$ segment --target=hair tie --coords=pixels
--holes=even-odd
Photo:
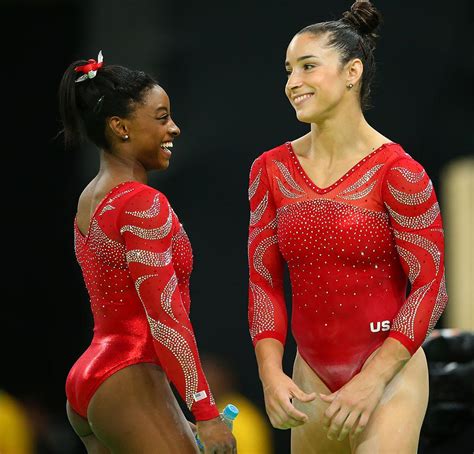
[[[75,80],[76,83],[81,82],[87,79],[91,79],[95,77],[97,73],[98,69],[100,69],[103,65],[103,58],[102,51],[99,51],[98,57],[97,61],[93,59],[89,59],[87,64],[75,67],[73,71],[85,73],[81,76]]]

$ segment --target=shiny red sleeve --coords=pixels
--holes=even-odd
[[[285,344],[287,332],[287,313],[284,295],[283,274],[283,260],[278,245],[276,208],[270,188],[269,180],[262,156],[254,161],[250,173],[248,196],[249,194],[250,214],[248,243],[249,289],[248,319],[251,338],[254,345],[262,338],[274,338]]]
[[[202,369],[192,326],[186,309],[183,304],[173,263],[172,239],[174,228],[178,222],[165,196],[151,188],[142,190],[126,203],[118,219],[120,231],[124,240],[126,249],[126,259],[135,288],[143,305],[153,338],[155,351],[165,372],[196,419],[205,420],[217,417],[219,413]]]
[[[386,172],[382,188],[382,197],[390,218],[397,249],[402,266],[411,284],[410,292],[405,302],[393,321],[390,336],[398,340],[413,354],[420,346],[433,329],[444,310],[447,303],[447,295],[445,281],[444,254],[444,241],[442,221],[439,204],[431,181],[425,170],[417,161],[408,156],[395,161]]]

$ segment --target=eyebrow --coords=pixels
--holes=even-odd
[[[159,112],[161,110],[169,111],[168,110],[166,107],[160,106],[162,107],[158,107],[155,111],[155,112]]]
[[[297,58],[297,62],[299,62],[306,59],[313,58],[319,58],[315,55],[306,55]],[[287,60],[285,63],[285,66],[288,66],[290,64]]]

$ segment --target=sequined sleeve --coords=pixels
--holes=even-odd
[[[150,188],[143,190],[130,199],[124,207],[118,219],[120,229],[126,248],[126,259],[136,291],[142,303],[153,336],[155,351],[166,374],[197,420],[207,420],[218,416],[218,412],[202,369],[194,334],[187,310],[183,304],[173,263],[173,254],[172,241],[174,226],[174,213],[164,195]]]
[[[447,295],[445,283],[443,226],[440,209],[431,180],[422,166],[410,157],[403,157],[391,165],[385,176],[382,189],[382,197],[389,215],[397,250],[404,270],[411,284],[409,295],[393,321],[390,336],[398,340],[413,354],[433,329],[444,310],[447,303]]]
[[[248,196],[249,196],[250,212],[248,244],[249,280],[249,294],[248,319],[251,338],[254,345],[262,338],[274,338],[285,344],[287,329],[287,312],[284,298],[283,275],[283,259],[279,250],[277,234],[277,227],[276,208],[270,188],[266,169],[262,157],[255,159],[250,172]]]

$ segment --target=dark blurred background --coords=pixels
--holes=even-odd
[[[352,4],[351,0],[230,2],[73,0],[1,1],[2,47],[3,163],[3,271],[2,289],[0,386],[26,404],[37,425],[40,453],[83,453],[66,421],[64,383],[70,367],[91,341],[92,327],[88,299],[74,255],[72,222],[79,194],[98,169],[98,152],[90,146],[73,153],[65,152],[60,139],[54,139],[60,129],[56,91],[65,68],[76,58],[95,58],[102,49],[105,61],[145,70],[155,76],[170,96],[173,117],[183,133],[176,141],[171,166],[166,172],[151,174],[149,183],[166,194],[185,227],[193,245],[195,264],[191,282],[192,318],[200,350],[231,359],[238,388],[263,411],[263,398],[247,324],[247,261],[246,252],[248,217],[247,187],[250,164],[262,152],[305,133],[309,126],[299,123],[284,95],[286,46],[297,31],[310,23],[337,18]],[[366,114],[369,123],[397,143],[424,165],[439,194],[443,192],[442,171],[453,161],[471,156],[474,149],[474,1],[421,0],[408,3],[375,1],[385,18],[376,53],[378,71],[373,91],[373,108]],[[273,431],[275,453],[289,453],[289,431]],[[290,335],[285,356],[285,370],[290,374],[295,347]],[[439,327],[448,325],[442,317]]]

